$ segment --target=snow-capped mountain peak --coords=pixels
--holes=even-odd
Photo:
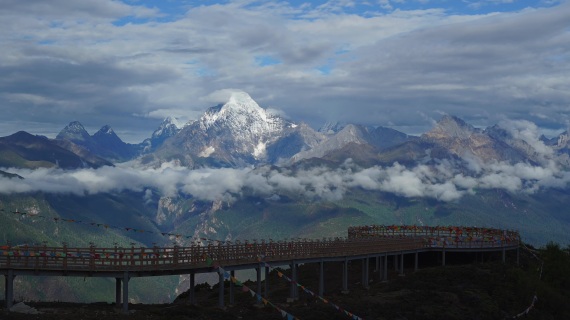
[[[261,107],[252,99],[250,95],[245,92],[241,91],[236,91],[238,92],[233,92],[228,100],[222,108],[222,110],[239,108],[237,109],[246,110],[252,112],[259,112],[263,111]]]
[[[225,127],[233,130],[237,132],[248,131],[248,135],[261,136],[283,130],[285,124],[284,120],[278,116],[270,113],[260,107],[246,92],[240,91],[232,93],[226,103],[211,108],[204,114],[200,120],[200,127],[204,130],[208,130],[211,126]]]
[[[59,133],[56,138],[57,139],[67,140],[74,141],[89,141],[91,138],[87,131],[85,129],[83,125],[78,121],[72,121],[63,129]]]
[[[158,138],[164,136],[169,137],[175,135],[179,130],[180,129],[179,124],[176,118],[172,117],[168,116],[170,117],[165,118],[158,128],[153,132],[152,136],[153,140],[154,138]]]
[[[102,127],[99,131],[99,133],[104,134],[112,135],[115,134],[113,130],[109,125],[106,125]]]

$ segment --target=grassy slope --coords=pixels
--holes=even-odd
[[[89,200],[78,208],[73,200],[64,201],[59,197],[60,203],[42,195],[12,195],[10,196],[0,196],[0,205],[5,211],[0,213],[0,242],[4,244],[10,241],[12,245],[25,244],[44,244],[51,246],[61,246],[64,241],[71,246],[88,247],[91,241],[100,247],[113,247],[115,242],[122,246],[129,247],[133,242],[137,246],[143,245],[136,237],[142,238],[141,234],[75,223],[53,221],[53,217],[71,218],[80,220],[131,226],[155,231],[153,224],[143,218],[143,213],[133,215],[133,220],[124,215],[125,206],[129,205],[128,197],[121,199],[110,197],[106,200],[95,198],[89,199],[97,205],[90,206]],[[31,300],[92,301],[112,301],[114,297],[114,279],[98,279],[65,277],[51,278],[19,277],[16,283],[17,291],[16,296]],[[178,277],[161,277],[159,278],[133,279],[131,286],[131,296],[135,301],[152,302],[169,302],[174,296],[174,289],[178,281]],[[45,218],[16,215],[10,211],[31,212],[36,210]],[[143,239],[149,242],[156,241],[165,242],[164,237],[155,235]],[[57,210],[49,203],[54,201],[61,210]],[[136,207],[130,207],[130,213],[137,212]],[[115,208],[110,204],[117,200]],[[72,212],[81,214],[72,215]]]
[[[503,191],[488,190],[465,196],[458,201],[449,203],[428,199],[414,199],[400,197],[385,193],[356,190],[351,190],[342,200],[331,202],[318,202],[296,201],[290,199],[274,201],[251,197],[236,202],[204,217],[193,216],[178,226],[177,231],[183,234],[192,234],[197,225],[203,225],[206,220],[208,227],[213,227],[217,233],[210,232],[207,236],[214,239],[224,239],[229,235],[234,239],[282,239],[296,237],[320,238],[325,237],[346,236],[347,226],[370,224],[454,225],[481,226],[512,229],[519,230],[524,241],[537,245],[543,245],[550,240],[565,244],[570,242],[570,218],[567,214],[566,204],[570,202],[570,195],[563,191],[553,191],[548,193],[532,195],[522,194],[513,195]]]

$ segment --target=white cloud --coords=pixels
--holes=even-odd
[[[409,168],[397,163],[388,167],[375,166],[368,168],[361,168],[348,161],[338,169],[322,167],[293,171],[285,168],[273,169],[269,167],[236,169],[226,168],[217,169],[209,168],[193,170],[166,162],[159,168],[103,167],[99,169],[64,170],[56,169],[4,169],[23,176],[25,180],[0,178],[0,193],[9,194],[41,191],[51,193],[61,193],[81,195],[123,191],[128,190],[144,192],[147,198],[150,189],[154,190],[162,196],[172,197],[183,194],[210,201],[221,200],[231,202],[245,194],[251,193],[265,197],[276,195],[299,196],[311,201],[326,200],[340,200],[350,188],[362,188],[367,190],[387,192],[406,197],[424,197],[433,198],[443,201],[454,201],[469,193],[474,193],[476,189],[502,189],[512,192],[532,193],[548,188],[564,188],[570,181],[570,173],[561,170],[555,166],[541,167],[525,163],[510,164],[497,162],[480,166],[478,171],[465,171],[453,163],[443,162],[435,166],[419,165]]]
[[[55,134],[69,121],[78,120],[91,128],[110,123],[118,131],[125,130],[151,132],[158,123],[155,118],[173,114],[182,119],[195,118],[212,104],[222,102],[224,89],[237,88],[259,98],[260,105],[282,110],[293,119],[317,126],[329,120],[393,126],[421,132],[431,125],[426,119],[437,117],[436,110],[466,118],[484,116],[487,123],[495,123],[502,117],[538,120],[541,127],[565,127],[569,119],[566,111],[570,102],[570,88],[567,80],[570,33],[567,28],[570,12],[568,2],[549,8],[529,8],[521,11],[491,14],[450,14],[445,7],[422,10],[378,10],[378,4],[394,6],[400,1],[379,1],[365,14],[350,14],[345,10],[353,8],[355,1],[330,1],[318,9],[309,3],[298,7],[286,2],[244,1],[188,7],[163,21],[158,9],[107,0],[9,1],[2,2],[0,37],[5,45],[0,53],[0,103],[3,107],[3,119],[23,125],[22,121],[51,123]],[[255,61],[260,56],[272,57],[280,63],[262,67]],[[0,135],[6,135],[22,129],[15,126],[4,126]],[[125,23],[135,18],[141,21],[124,25],[112,24],[123,18]]]

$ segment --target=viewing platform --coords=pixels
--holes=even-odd
[[[323,295],[325,286],[323,272],[324,263],[335,262],[343,263],[342,290],[348,292],[348,262],[354,260],[362,260],[362,284],[368,286],[371,261],[383,279],[387,281],[388,257],[393,257],[395,269],[404,274],[404,255],[414,255],[414,270],[418,269],[419,253],[437,252],[445,266],[446,252],[501,252],[504,263],[507,250],[517,250],[517,263],[520,235],[516,231],[486,228],[445,226],[430,227],[424,226],[369,225],[349,228],[347,238],[299,239],[284,241],[261,240],[257,241],[221,241],[211,240],[207,243],[195,244],[184,247],[125,247],[102,248],[91,246],[86,248],[34,246],[0,246],[0,273],[5,276],[5,299],[7,309],[12,306],[14,298],[14,276],[58,276],[107,277],[116,279],[116,303],[128,312],[128,282],[131,277],[141,277],[175,275],[190,275],[190,299],[194,300],[195,274],[218,272],[220,283],[219,306],[224,307],[224,276],[222,270],[233,272],[237,270],[256,269],[258,292],[261,292],[261,271],[269,272],[268,266],[289,266],[292,280],[297,280],[297,268],[299,264],[320,263],[319,294]],[[293,300],[298,299],[298,287],[292,285],[290,295]],[[230,301],[233,297],[233,287],[230,285]]]

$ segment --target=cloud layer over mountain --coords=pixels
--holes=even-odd
[[[67,170],[53,169],[40,169],[36,170],[14,169],[8,170],[25,178],[24,180],[0,178],[0,193],[45,192],[84,195],[129,190],[149,193],[155,192],[162,196],[190,195],[203,200],[221,200],[230,202],[244,194],[253,194],[269,198],[276,195],[300,196],[308,200],[339,200],[351,188],[362,188],[367,190],[389,192],[406,197],[427,197],[445,201],[454,201],[466,194],[476,192],[477,189],[502,189],[512,192],[533,193],[545,188],[565,188],[570,181],[570,172],[560,170],[556,165],[541,167],[523,163],[513,165],[497,162],[479,165],[477,171],[470,170],[463,166],[444,160],[435,166],[419,165],[407,168],[397,163],[388,167],[375,166],[368,168],[360,168],[348,160],[338,169],[318,167],[296,171],[288,169],[273,169],[269,167],[236,169],[228,168],[213,168],[193,170],[168,163],[159,168],[104,167],[97,169]]]

